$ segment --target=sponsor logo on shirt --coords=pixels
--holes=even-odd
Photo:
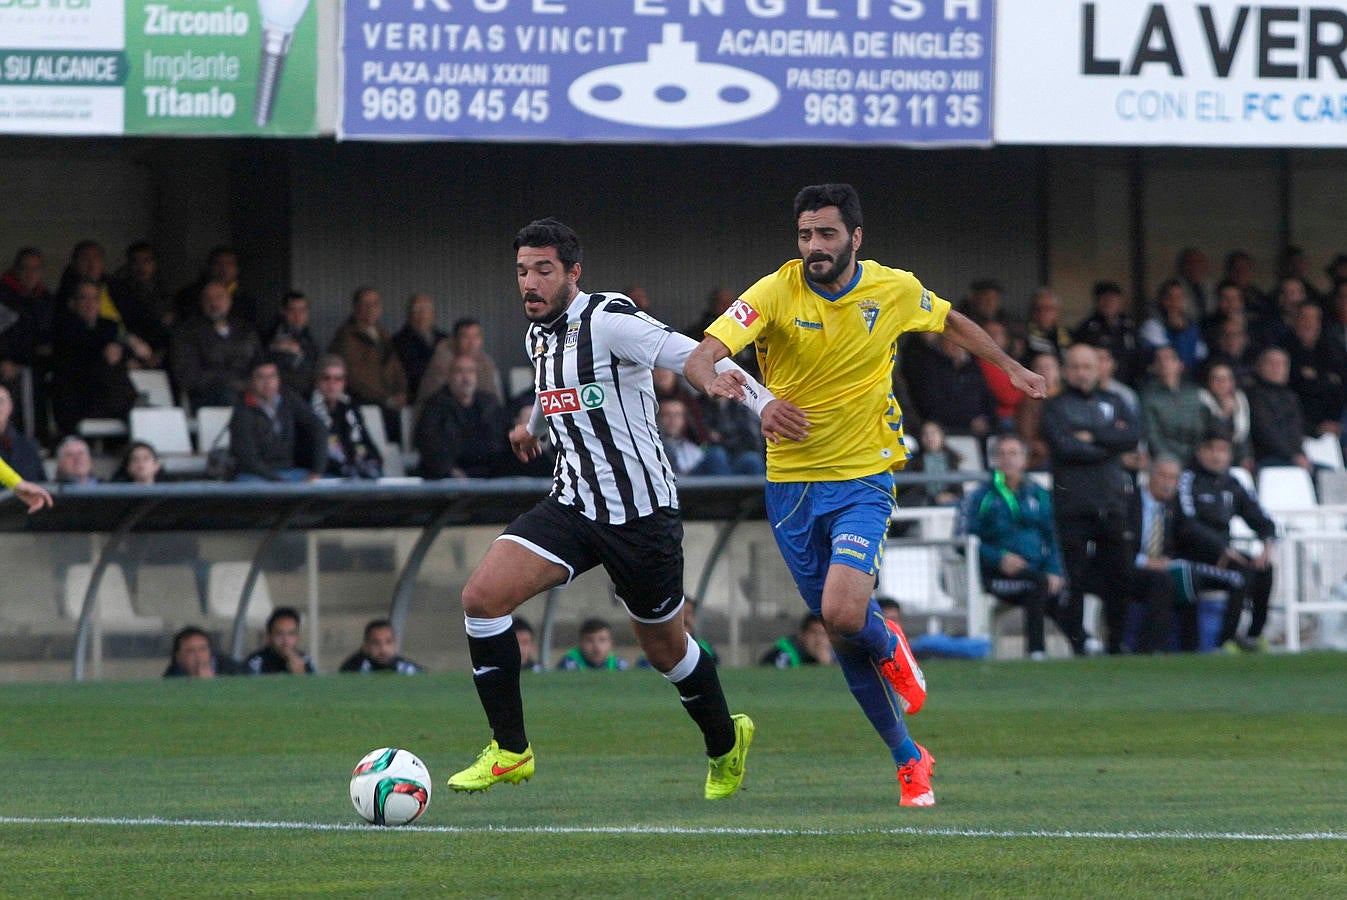
[[[823,323],[804,320],[797,318],[794,319],[794,324],[798,327],[813,330],[823,330]]]
[[[742,327],[748,328],[758,319],[759,313],[750,305],[742,299],[738,299],[726,310],[725,314]]]
[[[545,416],[573,413],[601,408],[604,404],[606,397],[605,389],[600,384],[590,384],[582,386],[542,391],[538,396],[540,405]]]
[[[920,307],[923,311],[930,312],[932,311],[932,298],[929,290],[923,289],[920,299]]]
[[[581,322],[573,322],[568,325],[564,341],[564,345],[565,349],[572,349],[576,347],[578,338],[578,333],[581,327]]]

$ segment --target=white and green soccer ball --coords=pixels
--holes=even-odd
[[[353,771],[350,783],[350,796],[357,813],[369,823],[381,826],[397,826],[411,823],[424,812],[430,800],[432,784],[427,768],[416,755],[406,750],[395,748],[381,748],[370,752],[362,758]]]

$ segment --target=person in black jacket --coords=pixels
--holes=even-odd
[[[327,463],[327,431],[311,408],[292,392],[281,388],[278,370],[274,362],[262,359],[253,366],[249,388],[234,406],[229,426],[230,448],[237,467],[236,481],[313,481],[323,476]]]
[[[266,643],[245,660],[241,669],[242,674],[312,674],[316,671],[311,661],[299,648],[300,614],[292,607],[277,607],[268,618],[266,625]]]
[[[469,357],[456,357],[451,364],[448,382],[427,399],[415,428],[414,443],[420,455],[420,474],[426,479],[495,477],[500,474],[510,453],[507,438],[508,426],[503,409],[492,393],[478,389],[476,361]]]
[[[219,676],[240,674],[239,664],[217,652],[208,634],[198,626],[186,626],[174,635],[170,661],[162,677],[213,678]]]
[[[1295,465],[1312,472],[1312,466],[1302,449],[1305,432],[1305,419],[1300,400],[1294,390],[1288,386],[1290,375],[1289,355],[1282,348],[1270,347],[1259,353],[1255,371],[1255,381],[1246,392],[1250,408],[1250,441],[1258,467]]]
[[[1134,414],[1117,395],[1098,389],[1098,359],[1093,347],[1076,344],[1066,351],[1063,370],[1064,390],[1046,402],[1041,431],[1049,449],[1054,485],[1053,502],[1059,539],[1068,576],[1069,592],[1065,628],[1073,637],[1072,650],[1080,655],[1092,648],[1083,628],[1075,626],[1082,621],[1084,592],[1093,566],[1094,590],[1103,602],[1108,653],[1121,653],[1128,597],[1129,552],[1134,535],[1129,527],[1129,508],[1135,485],[1121,464],[1121,456],[1137,447],[1139,428]]]
[[[417,674],[422,671],[420,666],[400,655],[397,636],[391,622],[386,619],[371,620],[365,627],[361,649],[346,659],[338,670],[343,673],[358,673],[389,672],[406,675]]]
[[[1217,433],[1209,435],[1200,443],[1196,454],[1197,464],[1181,476],[1178,487],[1178,552],[1184,558],[1239,574],[1243,578],[1233,580],[1219,639],[1220,646],[1228,652],[1262,649],[1267,645],[1261,636],[1267,617],[1273,574],[1272,559],[1276,526],[1259,504],[1229,472],[1232,452],[1228,436]],[[1256,555],[1243,553],[1231,546],[1229,524],[1234,515],[1242,518],[1262,541],[1262,551]],[[1237,630],[1246,599],[1253,615],[1246,637],[1239,637]]]

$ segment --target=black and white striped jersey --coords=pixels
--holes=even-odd
[[[545,418],[558,455],[551,497],[597,522],[617,525],[654,512],[657,508],[678,506],[674,475],[664,452],[656,423],[656,406],[651,369],[673,330],[640,310],[622,294],[589,294],[580,292],[561,316],[550,324],[534,324],[528,329],[526,349],[535,369],[536,406]]]

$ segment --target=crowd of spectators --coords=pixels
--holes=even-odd
[[[447,331],[437,327],[435,298],[420,290],[405,300],[400,328],[386,329],[381,291],[367,284],[352,291],[349,316],[325,344],[310,330],[310,299],[295,289],[280,298],[270,322],[258,321],[264,305],[240,286],[240,257],[228,246],[212,249],[193,283],[170,292],[159,277],[155,247],[144,241],[131,245],[115,272],[97,241],[76,243],[52,290],[46,259],[36,247],[22,247],[0,279],[0,453],[26,480],[85,484],[97,479],[89,442],[78,436],[85,419],[126,419],[139,398],[130,375],[136,369],[166,369],[174,395],[191,413],[203,406],[230,406],[231,478],[284,481],[382,477],[387,467],[377,429],[392,441],[407,436],[416,474],[427,479],[550,475],[553,454],[522,464],[510,452],[506,434],[532,409],[532,389],[511,397],[478,319],[461,316]],[[1314,466],[1302,447],[1305,438],[1347,438],[1347,254],[1337,256],[1318,275],[1298,248],[1286,248],[1273,280],[1260,286],[1250,253],[1232,250],[1216,274],[1204,252],[1188,247],[1151,298],[1134,304],[1117,281],[1099,280],[1082,315],[1049,286],[1012,305],[994,277],[974,280],[955,304],[1007,351],[1046,379],[1048,397],[1028,398],[1013,388],[1003,374],[942,335],[909,335],[900,344],[893,389],[904,410],[911,472],[952,475],[966,464],[947,439],[970,436],[985,454],[1003,434],[1018,436],[1026,472],[1051,472],[1058,486],[1080,480],[1089,508],[1055,510],[1058,525],[1071,521],[1058,566],[1021,592],[1026,605],[1073,623],[1087,578],[1079,560],[1087,544],[1094,564],[1118,575],[1107,587],[1130,599],[1146,554],[1123,541],[1134,508],[1100,509],[1102,478],[1134,492],[1148,471],[1202,472],[1199,452],[1214,435],[1226,441],[1235,467]],[[698,396],[675,372],[655,370],[654,392],[665,455],[678,475],[761,475],[764,446],[755,416],[740,405]],[[162,477],[154,447],[130,443],[118,480],[152,481]],[[910,486],[899,499],[910,505],[952,505],[963,499],[959,481]],[[716,287],[686,332],[694,338],[735,300],[734,291]],[[1109,650],[1122,649],[1126,600],[1106,597]],[[633,284],[624,291],[643,314],[658,315],[645,289]],[[1086,415],[1072,397],[1105,403],[1107,415]],[[1170,628],[1156,626],[1139,640],[1148,650],[1162,641]],[[735,361],[757,375],[752,348]],[[1041,626],[1034,626],[1030,652],[1042,652]],[[1068,638],[1083,653],[1087,636],[1077,628]],[[1065,579],[1061,591],[1046,590],[1048,575]],[[52,478],[43,471],[44,451],[55,460]],[[1021,576],[989,564],[988,576]]]

